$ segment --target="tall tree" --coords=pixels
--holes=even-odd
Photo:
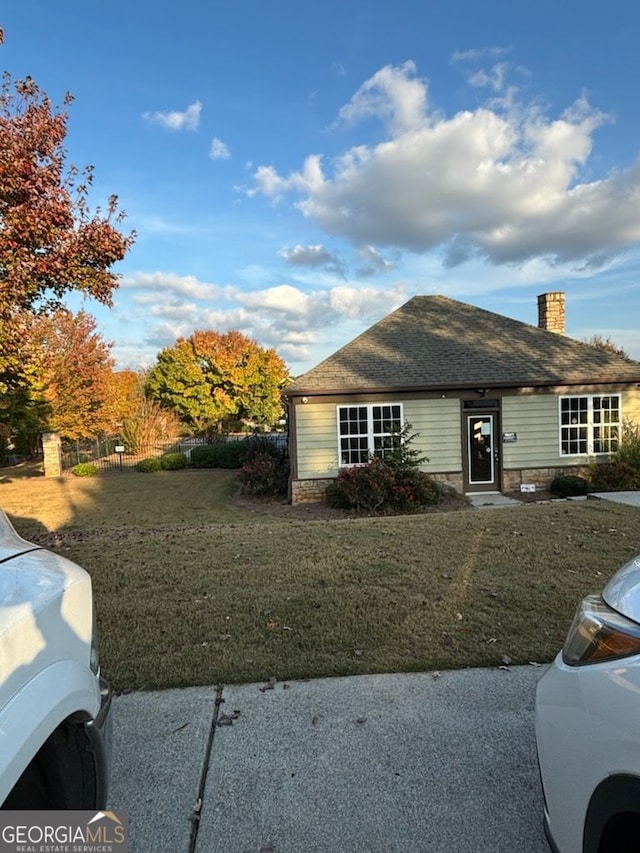
[[[68,291],[79,291],[109,305],[118,280],[111,267],[123,258],[133,241],[135,234],[124,235],[119,229],[123,214],[118,212],[117,196],[111,195],[103,212],[100,208],[91,213],[87,194],[94,178],[91,165],[81,172],[66,163],[67,108],[73,100],[70,95],[65,96],[63,109],[53,107],[48,97],[31,77],[16,81],[5,71],[0,89],[0,379],[9,384],[19,376],[20,315],[29,312],[57,308]],[[0,45],[4,39],[0,28]]]
[[[28,374],[32,397],[46,401],[46,427],[69,439],[92,437],[109,429],[112,419],[109,408],[111,375],[114,362],[110,352],[111,345],[105,341],[97,330],[95,318],[82,311],[75,315],[63,307],[49,314],[31,316],[26,327],[29,355]]]
[[[196,331],[188,339],[179,339],[175,345],[160,352],[156,364],[150,371],[147,384],[148,393],[165,407],[176,411],[184,424],[197,431],[208,431],[215,426],[221,428],[232,419],[263,425],[273,424],[283,413],[279,390],[288,378],[288,371],[284,362],[273,349],[265,349],[238,331],[231,331],[223,334],[212,331]]]
[[[615,355],[617,355],[628,361],[632,361],[633,360],[623,348],[614,343],[610,337],[604,337],[595,333],[594,335],[584,341],[596,349]]]

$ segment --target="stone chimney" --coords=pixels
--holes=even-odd
[[[565,333],[565,296],[564,292],[552,292],[542,294],[538,296],[538,326],[542,329],[564,335]]]

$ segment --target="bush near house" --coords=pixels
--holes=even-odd
[[[391,444],[383,458],[373,455],[366,464],[341,469],[336,480],[327,487],[326,498],[329,505],[335,508],[352,509],[359,513],[368,514],[391,512],[412,512],[438,503],[443,495],[441,486],[428,475],[420,470],[418,466],[429,460],[410,445],[418,435],[411,433],[411,423],[405,423],[400,429],[392,433]]]
[[[629,421],[625,421],[622,426],[619,446],[612,456],[612,462],[619,464],[624,463],[632,467],[640,476],[640,424]]]
[[[378,457],[372,457],[370,461],[363,465],[341,469],[336,480],[327,487],[326,498],[329,505],[335,508],[352,509],[359,513],[366,514],[390,512],[407,512],[416,511],[424,507],[437,504],[441,495],[440,487],[430,476],[416,469],[410,469],[399,471]]]
[[[593,491],[619,491],[634,490],[640,488],[640,469],[635,468],[627,462],[609,462],[596,465],[593,470],[591,483]]]
[[[242,485],[242,491],[260,497],[269,497],[286,496],[288,489],[288,484],[290,467],[286,447],[278,443],[268,436],[252,435],[240,441],[241,447],[240,458],[242,462],[242,466],[237,476]]]
[[[589,482],[585,479],[581,477],[573,475],[559,475],[554,478],[549,487],[550,492],[555,495],[562,498],[588,495],[589,490]]]
[[[242,491],[260,497],[268,497],[285,496],[288,490],[289,464],[288,460],[284,458],[278,458],[270,453],[258,452],[249,456],[238,473],[238,478],[242,485]]]

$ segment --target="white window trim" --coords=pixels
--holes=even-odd
[[[374,454],[374,439],[381,436],[389,436],[393,433],[388,432],[380,433],[374,433],[373,428],[373,408],[380,406],[399,406],[400,410],[400,421],[401,429],[404,424],[404,412],[403,403],[396,401],[387,401],[380,403],[352,403],[340,404],[336,406],[336,417],[337,439],[338,458],[339,468],[356,467],[367,463],[362,463],[342,462],[342,455],[341,440],[342,436],[340,430],[340,410],[352,408],[367,408],[367,444],[369,457]]]
[[[593,394],[585,394],[563,395],[558,397],[558,426],[559,454],[561,458],[585,458],[591,456],[610,456],[610,451],[594,451],[594,426],[598,426],[593,419],[593,399],[605,397],[618,398],[618,408],[619,418],[617,424],[619,430],[622,426],[623,421],[622,406],[622,395],[617,392],[602,392]],[[584,453],[564,453],[562,447],[562,432],[564,426],[562,422],[562,401],[569,399],[582,399],[587,398],[587,421],[584,425],[587,429],[587,451]]]

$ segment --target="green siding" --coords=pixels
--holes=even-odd
[[[503,433],[516,432],[517,442],[503,444],[503,454],[502,463],[504,468],[534,468],[551,467],[567,464],[567,459],[559,455],[558,397],[554,394],[535,394],[535,395],[507,397],[502,398],[502,419],[501,428]]]
[[[412,425],[412,433],[419,434],[411,446],[430,460],[421,467],[431,473],[461,471],[460,402],[456,399],[440,399],[403,401],[397,397],[384,402],[403,403],[404,420]],[[305,479],[337,476],[339,468],[338,451],[337,413],[338,405],[366,405],[361,401],[355,404],[346,400],[341,403],[315,403],[296,406],[298,479]],[[383,402],[377,399],[375,403]]]
[[[640,393],[637,388],[629,389],[611,388],[607,390],[588,388],[559,389],[555,392],[547,394],[539,393],[535,394],[504,397],[502,401],[502,432],[517,432],[517,443],[504,443],[502,464],[505,469],[554,467],[572,465],[583,465],[589,457],[583,456],[566,456],[560,454],[559,443],[559,398],[563,396],[620,393],[622,398],[622,419],[640,421]]]
[[[338,472],[338,460],[336,404],[320,404],[300,405],[296,407],[298,479],[304,479],[336,476]]]
[[[428,473],[458,472],[462,470],[461,448],[462,444],[461,433],[460,400],[453,398],[445,399],[411,400],[404,403],[404,418],[412,427],[411,432],[418,435],[411,446],[430,460],[420,467]]]
[[[505,395],[502,400],[500,429],[502,433],[516,432],[517,442],[502,444],[502,465],[505,470],[525,468],[543,468],[585,464],[585,457],[560,456],[558,398],[568,394],[592,394],[594,388],[584,388],[556,389],[551,393],[538,393]],[[449,473],[462,471],[462,436],[461,401],[456,398],[411,399],[406,401],[396,397],[378,398],[368,402],[403,403],[404,420],[411,424],[411,432],[418,435],[411,446],[430,459],[421,467],[429,473]],[[340,402],[300,404],[296,409],[298,479],[309,479],[335,477],[339,471],[337,420],[337,405],[366,405],[361,397],[356,403],[347,399]],[[640,389],[635,387],[623,389],[611,387],[607,390],[599,389],[596,393],[622,393],[622,418],[640,423]]]

